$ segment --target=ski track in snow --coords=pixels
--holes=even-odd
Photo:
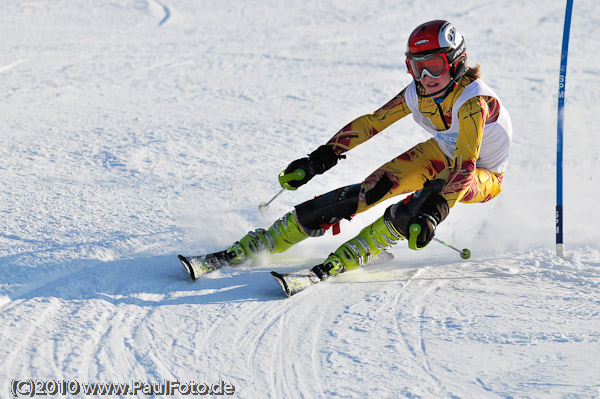
[[[424,290],[422,289],[418,290],[420,298],[420,307],[415,308],[413,316],[415,319],[419,319],[419,322],[410,326],[414,331],[418,329],[418,333],[413,332],[413,336],[407,332],[403,332],[403,328],[400,322],[398,324],[399,330],[403,338],[404,344],[413,358],[417,367],[421,369],[425,375],[421,377],[431,380],[442,392],[444,390],[439,379],[433,374],[427,358],[427,354],[425,346],[425,339],[423,335],[423,321],[427,299],[433,287],[428,287]],[[397,314],[396,309],[399,301],[408,294],[405,290],[407,286],[413,280],[410,280],[396,296],[394,302],[394,314]],[[420,288],[423,288],[421,283]]]
[[[150,0],[152,1],[160,6],[164,12],[164,16],[160,21],[158,24],[158,26],[162,26],[168,21],[171,16],[171,10],[166,5],[161,2],[157,0]]]
[[[27,61],[24,59],[20,59],[22,60],[18,60],[10,64],[0,67],[0,73],[6,72],[7,71]]]
[[[553,253],[556,96],[564,6],[535,0],[524,5],[504,0],[461,9],[447,2],[435,2],[430,10],[409,2],[326,1],[200,2],[188,0],[82,1],[5,1],[2,6],[0,72],[3,81],[0,134],[0,216],[0,398],[8,397],[12,379],[75,380],[82,382],[159,382],[167,379],[212,384],[222,380],[235,386],[237,398],[600,398],[597,361],[600,356],[600,251],[597,236],[598,165],[600,149],[588,104],[596,104],[600,74],[592,68],[599,56],[592,51],[598,24],[592,0],[575,3],[571,36],[565,121],[565,233],[568,258],[559,260]],[[222,249],[253,228],[266,227],[297,204],[339,186],[359,181],[382,163],[428,137],[409,121],[401,121],[351,152],[335,168],[296,191],[281,194],[262,215],[256,206],[278,191],[276,176],[289,162],[314,150],[353,118],[379,108],[409,83],[403,60],[405,38],[418,22],[441,17],[452,20],[466,37],[470,61],[482,64],[485,81],[497,91],[512,116],[515,136],[501,196],[483,205],[456,205],[439,229],[440,238],[473,249],[473,259],[461,262],[454,252],[434,243],[422,251],[409,251],[402,243],[392,250],[396,260],[344,274],[287,299],[268,272],[312,266],[379,216],[391,201],[342,224],[342,235],[308,240],[268,265],[224,269],[191,283],[176,257],[178,253],[194,255]]]

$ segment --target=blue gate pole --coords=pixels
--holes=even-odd
[[[563,133],[564,117],[565,95],[566,79],[568,51],[573,0],[567,0],[564,23],[559,81],[558,104],[557,133],[557,190],[556,211],[555,215],[556,221],[556,254],[560,257],[564,257],[563,224]]]

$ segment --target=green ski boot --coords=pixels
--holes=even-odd
[[[347,270],[353,270],[365,265],[375,258],[384,251],[404,238],[395,228],[391,222],[385,221],[383,215],[377,221],[366,227],[354,238],[346,242],[330,255],[323,263],[323,270],[330,275],[336,275]]]
[[[256,259],[259,256],[264,253],[272,254],[284,252],[296,244],[309,237],[304,233],[298,222],[294,211],[288,213],[273,223],[269,229],[258,229],[249,233],[231,246],[227,251],[231,258],[230,263],[234,264],[238,264],[248,260]]]

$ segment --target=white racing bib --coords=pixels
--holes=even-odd
[[[433,123],[418,110],[418,98],[414,81],[407,87],[405,96],[407,105],[411,111],[415,121],[427,131],[434,136],[444,154],[453,160],[460,127],[457,115],[459,108],[469,99],[478,96],[494,97],[498,101],[500,108],[498,119],[494,122],[485,125],[482,140],[479,157],[477,161],[477,167],[496,172],[503,172],[508,161],[512,130],[511,120],[507,110],[503,106],[495,92],[479,78],[465,88],[454,104],[452,110],[452,123],[448,130],[442,131],[437,130]]]

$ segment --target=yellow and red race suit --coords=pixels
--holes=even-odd
[[[417,90],[425,90],[412,83],[386,104],[373,113],[359,117],[348,124],[333,136],[327,143],[339,156],[365,142],[405,116],[412,114],[416,121],[435,137],[421,143],[381,166],[367,177],[362,183],[357,214],[391,197],[419,190],[427,180],[438,178],[447,181],[441,193],[451,208],[458,202],[473,203],[489,201],[501,192],[503,174],[508,158],[512,129],[508,113],[492,90],[479,79],[475,80],[464,75],[453,89],[440,103],[431,97],[417,96]]]

